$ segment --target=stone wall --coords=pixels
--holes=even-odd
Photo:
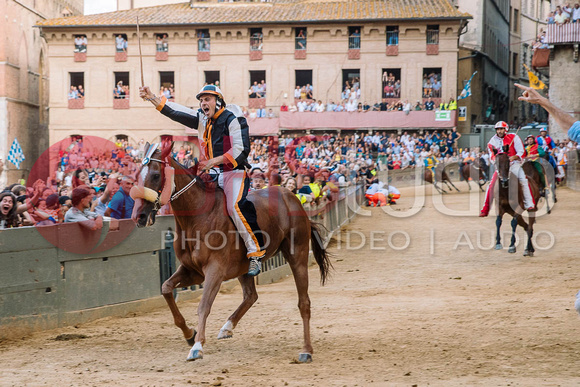
[[[550,62],[550,91],[549,95],[550,101],[557,106],[574,115],[575,119],[580,119],[580,88],[577,86],[580,85],[580,63],[573,60],[574,49],[572,45],[556,45],[553,50],[553,58]],[[558,126],[554,120],[550,116],[549,125],[550,135],[555,139],[562,139],[567,137],[567,133]]]

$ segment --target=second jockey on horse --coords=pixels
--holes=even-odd
[[[265,250],[262,233],[258,225],[256,211],[253,203],[246,198],[250,184],[245,169],[250,148],[249,129],[247,122],[241,113],[235,114],[234,110],[241,110],[232,104],[233,111],[226,108],[226,103],[219,87],[212,85],[205,85],[195,97],[200,101],[200,109],[194,110],[167,100],[166,97],[158,97],[153,94],[149,87],[140,87],[140,97],[151,102],[162,114],[188,127],[198,130],[198,136],[202,151],[202,159],[199,163],[198,170],[207,171],[213,168],[219,169],[218,184],[225,192],[227,210],[244,242],[247,250],[247,256],[250,261],[248,275],[255,276],[261,272],[261,260],[265,255]]]
[[[439,161],[435,155],[432,151],[429,151],[428,157],[424,159],[424,166],[430,171],[431,171],[433,178],[433,184],[437,183],[436,173],[435,173],[437,165],[439,164]]]
[[[544,194],[544,190],[546,187],[545,177],[543,168],[538,158],[544,158],[545,154],[546,154],[543,148],[539,146],[536,142],[536,138],[532,135],[528,135],[525,140],[526,148],[526,160],[530,161],[539,172],[542,186],[540,187],[542,195]]]
[[[496,153],[500,153],[504,152],[504,147],[507,147],[507,153],[510,159],[510,173],[512,173],[517,177],[522,188],[524,199],[524,205],[526,210],[531,210],[535,208],[534,202],[527,178],[521,166],[525,153],[524,145],[520,137],[515,134],[507,133],[509,129],[509,125],[505,121],[500,121],[495,124],[496,134],[489,140],[488,147],[491,162],[495,162]],[[479,216],[484,217],[488,215],[490,210],[493,194],[494,186],[498,178],[498,173],[496,169],[493,175],[486,191],[484,205]]]

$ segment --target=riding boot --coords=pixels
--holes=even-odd
[[[527,211],[535,209],[535,205],[532,193],[527,178],[522,179],[524,180],[520,180],[520,183],[522,187],[524,199],[524,206]]]

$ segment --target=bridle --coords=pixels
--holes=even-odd
[[[509,156],[507,161],[508,163],[508,167],[507,178],[502,177],[500,169],[498,167],[497,169],[498,173],[498,177],[500,181],[502,188],[507,188],[510,174],[509,167]],[[504,155],[507,157],[507,153],[506,152],[502,152],[497,154],[496,159],[497,161],[497,156]],[[499,167],[499,163],[496,165]]]
[[[153,158],[153,154],[157,151],[160,144],[156,143],[151,145],[142,161],[142,168],[147,166],[150,162],[154,161],[160,163],[164,168],[164,181],[160,188],[156,191],[147,187],[140,187],[134,186],[131,190],[130,196],[135,200],[137,198],[141,198],[154,204],[153,210],[156,214],[161,207],[175,200],[190,188],[197,182],[197,177],[195,177],[185,186],[177,192],[175,193],[174,168],[170,166],[168,161],[155,158]]]

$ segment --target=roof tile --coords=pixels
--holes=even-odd
[[[239,23],[271,23],[322,22],[346,20],[353,21],[409,19],[445,19],[472,18],[469,14],[460,12],[447,0],[274,0],[269,3],[196,3],[192,6],[188,3],[175,4],[141,8],[92,15],[50,19],[39,22],[37,25],[43,27],[52,27],[134,25],[138,15],[141,26],[154,25],[213,25]]]

